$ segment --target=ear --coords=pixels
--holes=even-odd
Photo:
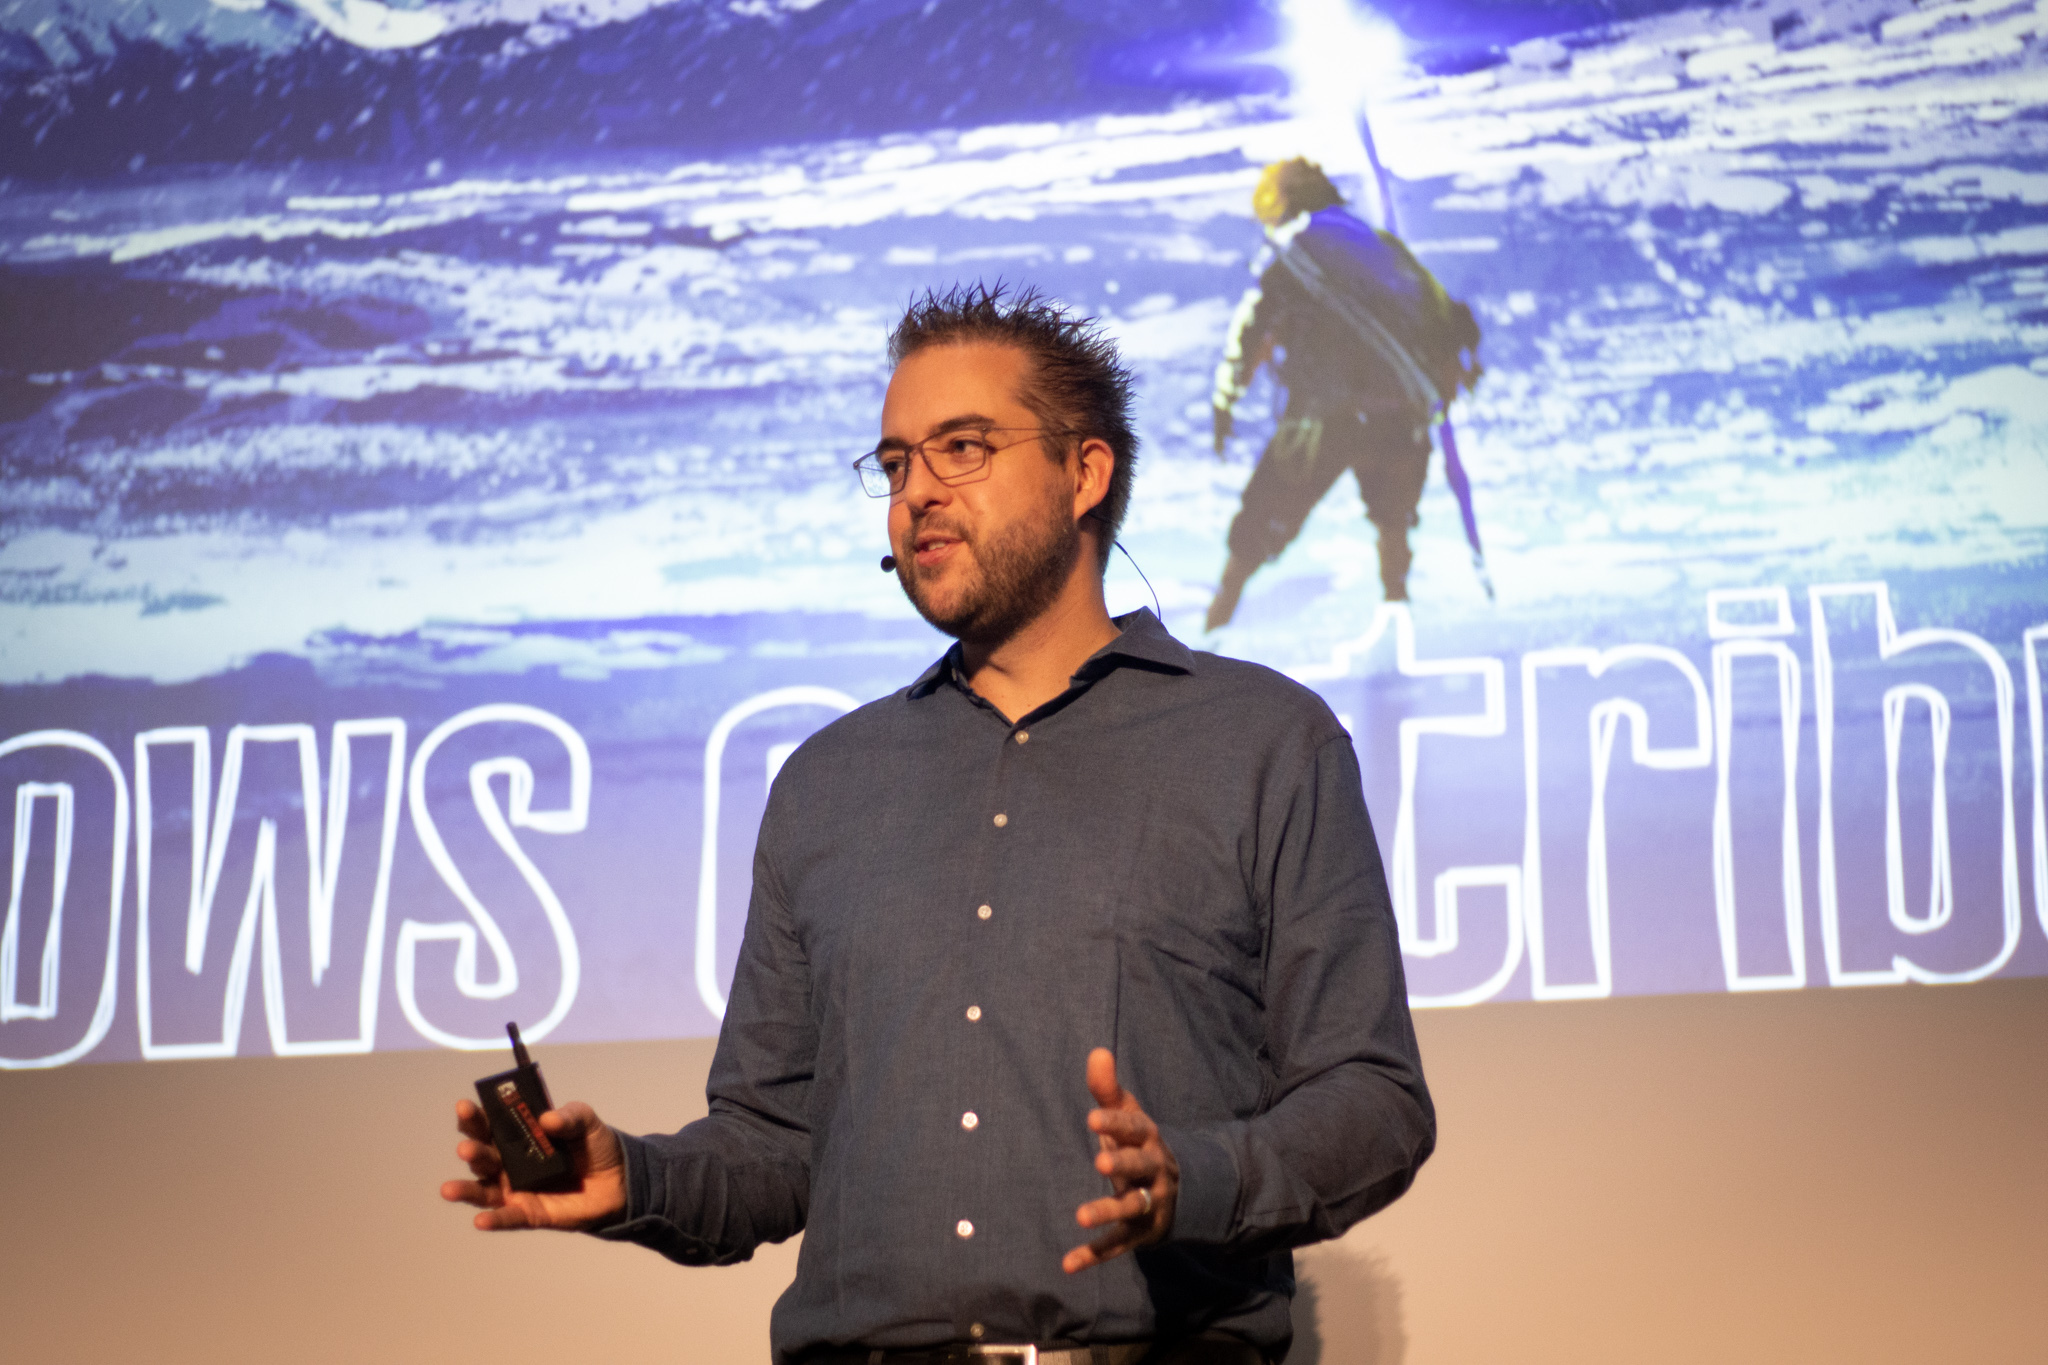
[[[1097,510],[1106,500],[1117,458],[1110,446],[1099,438],[1090,438],[1082,443],[1077,453],[1075,464],[1075,492],[1073,514],[1078,521]]]

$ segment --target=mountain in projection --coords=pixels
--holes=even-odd
[[[716,153],[745,147],[1098,112],[1155,112],[1185,100],[1284,90],[1283,74],[1262,60],[1283,26],[1279,7],[1224,0],[746,0],[729,4],[632,0],[477,0],[404,8],[369,0],[181,0],[146,7],[116,2],[76,7],[21,0],[0,20],[0,174],[33,179],[105,176],[182,163],[433,162],[464,169],[508,161],[662,149]],[[1512,43],[1673,8],[1669,0],[1530,6],[1471,0],[1449,5],[1409,2],[1388,8],[1426,69],[1467,69],[1501,61]]]

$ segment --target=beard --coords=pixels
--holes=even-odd
[[[1083,547],[1078,523],[1067,513],[1066,497],[1056,494],[1043,505],[1036,517],[1023,519],[987,537],[971,536],[966,528],[944,521],[914,520],[897,556],[901,586],[922,617],[937,629],[970,645],[990,647],[1004,642],[1045,612],[1062,590]],[[920,531],[934,525],[957,537],[972,556],[972,572],[955,601],[942,606],[933,600],[932,587],[915,561],[915,541]]]

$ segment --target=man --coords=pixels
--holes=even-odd
[[[1434,1141],[1385,886],[1349,738],[1314,694],[1258,666],[1188,651],[1148,611],[1110,619],[1101,579],[1134,471],[1129,378],[1098,331],[1037,297],[975,287],[919,301],[895,331],[880,445],[858,463],[871,490],[886,495],[896,574],[918,610],[959,642],[913,685],[832,723],[794,753],[775,782],[758,839],[751,907],[709,1085],[710,1116],[671,1136],[627,1137],[572,1103],[541,1119],[577,1158],[581,1187],[559,1196],[510,1192],[474,1105],[457,1105],[471,1179],[444,1184],[443,1197],[479,1205],[478,1228],[581,1228],[695,1265],[743,1261],[758,1244],[806,1232],[795,1281],[774,1310],[771,1338],[778,1361],[939,1362],[1031,1345],[1047,1365],[1250,1365],[1283,1357],[1290,1339],[1291,1247],[1334,1235],[1404,1192]]]
[[[1298,158],[1268,165],[1254,193],[1252,204],[1271,241],[1254,266],[1259,282],[1244,294],[1234,317],[1213,395],[1215,453],[1221,456],[1234,424],[1233,412],[1260,366],[1277,356],[1276,377],[1288,394],[1283,418],[1248,482],[1228,535],[1229,556],[1205,623],[1211,631],[1231,621],[1247,579],[1295,539],[1308,515],[1346,469],[1352,471],[1376,534],[1384,600],[1405,601],[1411,554],[1408,538],[1429,467],[1431,422],[1459,390],[1476,384],[1478,330],[1469,308],[1453,300],[1392,234],[1374,231],[1343,208],[1343,198],[1315,163]]]

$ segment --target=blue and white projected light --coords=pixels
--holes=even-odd
[[[2041,661],[2048,629],[2048,33],[2034,3],[1825,0],[1778,9],[1412,0],[1372,16],[1339,4],[794,0],[73,3],[0,0],[0,797],[12,796],[0,969],[0,1064],[501,1045],[506,1018],[558,1041],[693,1036],[715,1030],[739,941],[756,820],[781,761],[813,729],[910,681],[943,646],[875,567],[884,527],[847,464],[876,438],[887,329],[913,291],[966,279],[1029,281],[1106,320],[1140,375],[1142,455],[1126,540],[1183,639],[1285,669],[1322,692],[1356,737],[1419,1005],[2048,974]],[[1229,523],[1280,396],[1255,388],[1224,460],[1210,454],[1210,379],[1261,236],[1248,199],[1263,163],[1309,155],[1478,314],[1486,375],[1451,411],[1498,599],[1483,594],[1440,464],[1422,497],[1408,604],[1381,601],[1374,535],[1347,480],[1249,586],[1231,626],[1203,635]],[[1112,607],[1152,601],[1119,561]]]

